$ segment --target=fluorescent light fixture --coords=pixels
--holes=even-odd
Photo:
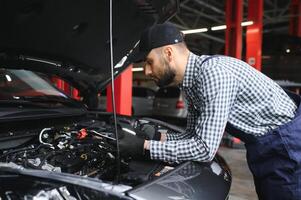
[[[227,28],[227,26],[225,25],[219,25],[221,26],[217,26],[211,27],[212,32],[213,31],[220,30],[223,30]],[[241,26],[247,26],[252,25],[255,23],[252,21],[244,21],[246,22],[241,22]]]
[[[144,68],[140,67],[138,68],[132,68],[132,72],[135,72],[144,71]]]
[[[246,22],[242,22],[241,25],[242,26],[246,26],[253,25],[253,21],[244,21]]]
[[[217,26],[211,27],[211,30],[214,31],[219,30],[223,30],[227,28],[227,26],[225,25],[219,25],[221,26]]]
[[[190,34],[197,33],[206,32],[209,30],[206,28],[202,28],[198,29],[192,29],[180,31],[184,34]]]
[[[6,74],[5,76],[8,82],[11,82],[12,80],[10,76]]]

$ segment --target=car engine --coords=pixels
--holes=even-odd
[[[116,161],[115,130],[113,124],[107,121],[92,119],[86,119],[84,120],[66,125],[47,127],[27,133],[33,135],[30,139],[23,142],[19,145],[14,147],[0,150],[0,162],[13,163],[29,169],[39,169],[57,172],[62,172],[95,178],[107,181],[114,181],[116,178],[116,172],[117,168]],[[168,164],[161,162],[149,160],[151,159],[139,160],[134,160],[130,157],[124,158],[123,156],[120,160],[120,181],[124,184],[134,186],[155,178],[155,174],[165,168]],[[135,129],[139,128],[143,125],[147,125],[148,129],[157,128],[155,124],[146,120],[136,120],[125,118],[118,118],[118,123],[119,131],[129,131],[135,133]],[[147,136],[138,136],[147,138]]]
[[[73,126],[69,126],[59,129],[52,127],[43,129],[39,134],[37,143],[11,150],[4,151],[1,157],[1,161],[12,162],[23,166],[27,168],[42,169],[51,171],[64,172],[82,175],[93,176],[101,176],[110,170],[110,167],[114,161],[114,157],[112,153],[115,151],[110,145],[108,145],[104,137],[98,137],[99,132],[109,131],[104,128],[86,127],[81,124],[74,124]],[[106,166],[106,170],[102,169]]]

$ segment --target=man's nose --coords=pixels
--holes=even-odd
[[[152,72],[149,66],[147,65],[145,65],[144,70],[145,75],[148,76],[152,74]]]

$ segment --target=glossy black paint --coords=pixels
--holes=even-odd
[[[209,163],[186,162],[178,166],[173,170],[156,179],[138,187],[126,192],[118,192],[118,190],[124,190],[122,185],[110,185],[97,180],[85,177],[80,177],[76,175],[69,174],[27,169],[10,164],[0,163],[0,182],[5,183],[0,191],[0,197],[5,195],[1,192],[10,191],[17,193],[21,193],[25,195],[32,193],[36,193],[39,191],[50,187],[55,188],[59,188],[63,186],[68,188],[75,187],[83,193],[103,199],[143,199],[147,200],[158,199],[185,200],[199,200],[203,199],[208,200],[220,200],[227,199],[228,197],[231,184],[231,176],[229,172],[220,161],[215,160]],[[36,185],[33,187],[19,187],[25,183],[28,185]],[[15,182],[20,184],[12,184]]]
[[[80,0],[76,1],[70,0],[53,0],[49,1],[35,0],[28,1],[12,0],[0,0],[0,24],[1,28],[0,37],[0,60],[1,64],[6,64],[6,68],[21,68],[55,74],[69,81],[84,91],[88,88],[93,89],[104,86],[110,79],[110,31],[109,27],[110,17],[109,1],[89,0],[90,1]],[[177,0],[163,0],[157,1],[139,0],[124,0],[120,1],[113,1],[113,30],[114,66],[117,74],[124,70],[132,61],[133,49],[136,44],[143,29],[153,24],[165,21],[176,13],[178,6]]]
[[[128,192],[130,196],[139,199],[171,199],[184,200],[193,199],[198,200],[202,199],[207,200],[218,200],[227,199],[231,184],[231,177],[229,173],[218,163],[215,161],[211,161],[213,162],[207,163],[187,162],[182,164],[168,174],[148,184],[139,187],[129,192]]]

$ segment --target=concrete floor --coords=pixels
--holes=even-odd
[[[244,149],[236,149],[225,147],[220,147],[219,151],[218,151],[221,156],[225,159],[229,166],[232,172],[232,183],[230,192],[230,196],[229,200],[254,200],[258,199],[255,191],[255,187],[253,182],[253,178],[251,173],[248,168],[245,156],[246,154],[246,150]]]

